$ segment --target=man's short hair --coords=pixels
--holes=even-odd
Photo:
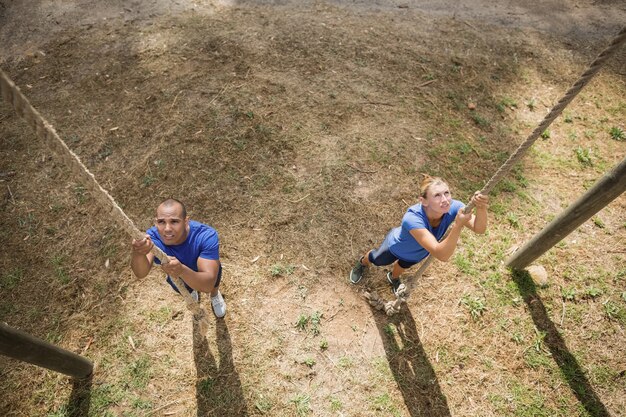
[[[183,219],[187,218],[187,211],[185,206],[183,202],[177,199],[173,198],[168,198],[162,202],[159,206],[171,207],[172,206],[178,204],[182,207],[182,215]]]

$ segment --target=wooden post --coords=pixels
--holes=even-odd
[[[581,197],[564,211],[548,225],[508,259],[506,263],[509,267],[519,270],[523,269],[595,214],[626,190],[626,158],[625,158]]]
[[[10,327],[4,323],[0,323],[0,354],[33,364],[80,379],[88,377],[92,374],[93,368],[93,363],[89,360],[72,352],[68,351],[16,329]]]

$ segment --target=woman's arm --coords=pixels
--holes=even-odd
[[[410,230],[410,234],[415,238],[417,242],[433,256],[439,260],[445,262],[449,260],[456,248],[459,237],[462,230],[472,218],[473,214],[465,214],[460,209],[454,222],[450,227],[450,232],[447,237],[440,242],[438,242],[434,235],[426,229],[414,229]]]
[[[486,230],[487,226],[487,212],[489,197],[481,194],[477,191],[472,198],[473,203],[474,202],[476,210],[475,214],[466,225],[471,230],[478,234],[484,234]]]

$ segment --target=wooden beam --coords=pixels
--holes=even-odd
[[[626,190],[626,158],[625,158],[581,197],[571,205],[549,224],[509,258],[506,263],[509,267],[519,270],[523,269],[586,221],[616,198]]]
[[[93,368],[93,363],[85,357],[79,355],[61,348],[16,329],[10,327],[4,323],[0,323],[0,354],[36,365],[80,379],[88,377],[92,374]]]

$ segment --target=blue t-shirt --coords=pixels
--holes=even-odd
[[[421,203],[409,207],[403,218],[401,227],[393,228],[386,238],[386,242],[390,250],[395,256],[404,261],[417,263],[429,255],[428,251],[421,246],[414,237],[410,234],[410,230],[417,229],[426,229],[435,236],[438,241],[441,239],[450,225],[454,220],[459,210],[464,208],[464,204],[457,200],[452,200],[449,211],[443,215],[440,223],[437,227],[433,228],[430,224]]]
[[[162,241],[156,227],[154,226],[147,230],[147,234],[152,238],[153,243],[168,255],[176,257],[179,261],[191,269],[197,272],[197,261],[199,257],[211,260],[219,260],[219,243],[217,231],[209,226],[196,221],[190,220],[189,225],[189,232],[185,241],[178,245],[165,245]],[[155,263],[160,264],[161,262],[155,257]]]

